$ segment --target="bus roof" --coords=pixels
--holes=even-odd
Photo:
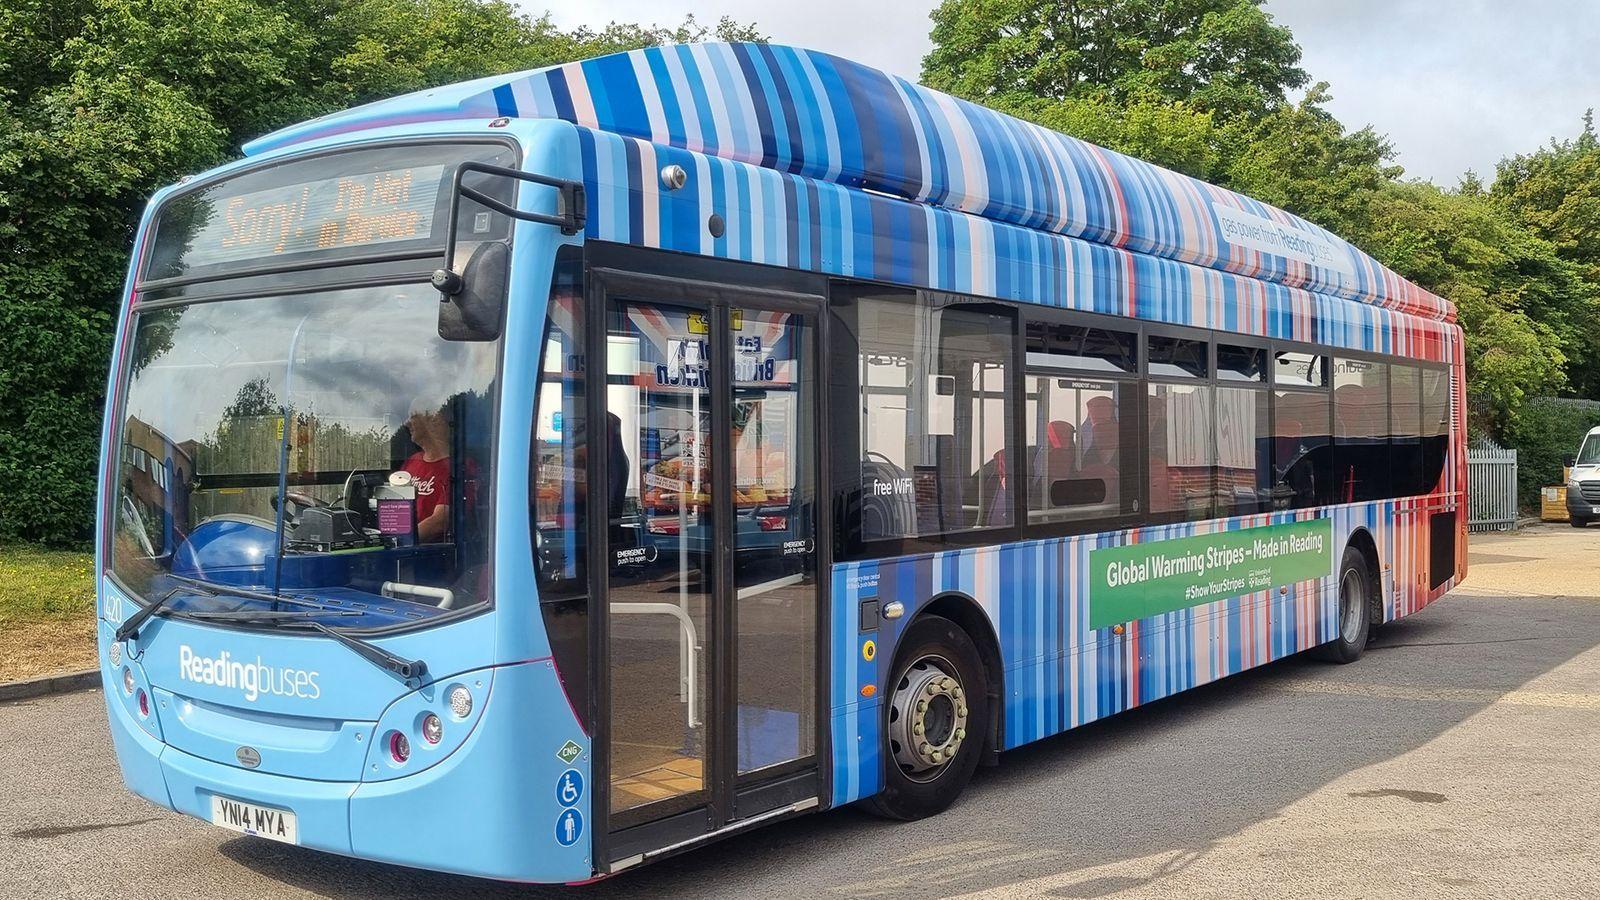
[[[992,220],[1037,229],[1324,293],[1442,321],[1455,321],[1454,305],[1404,279],[1331,232],[1268,204],[924,87],[878,70],[821,52],[760,43],[708,43],[652,47],[518,73],[493,76],[384,100],[277,131],[244,146],[247,156],[334,135],[408,123],[509,117],[561,119],[585,127],[975,214]]]

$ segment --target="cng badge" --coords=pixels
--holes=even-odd
[[[561,807],[572,807],[581,799],[583,791],[583,779],[581,773],[575,769],[568,769],[559,777],[556,788],[556,798]]]
[[[556,754],[561,761],[569,765],[582,753],[582,747],[570,739],[559,749]]]
[[[558,818],[555,825],[555,838],[561,846],[569,847],[575,844],[581,836],[583,828],[583,820],[581,815],[576,809],[568,808],[563,811]]]

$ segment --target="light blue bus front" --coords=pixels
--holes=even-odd
[[[559,671],[535,587],[529,466],[538,349],[560,248],[578,240],[550,221],[572,202],[555,188],[493,174],[495,166],[575,179],[572,130],[556,122],[379,130],[232,165],[157,197],[141,229],[112,372],[103,447],[99,541],[99,650],[113,742],[128,788],[146,799],[227,829],[334,853],[493,878],[556,882],[590,878],[589,740],[582,723],[584,671]],[[442,264],[451,213],[457,225],[452,269],[467,279],[448,303],[428,280]],[[456,174],[469,161],[484,169],[460,174],[468,187],[548,221],[524,221],[456,196]]]

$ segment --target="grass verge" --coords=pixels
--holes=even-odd
[[[95,664],[93,558],[92,552],[53,550],[27,545],[0,546],[0,683],[91,668]]]

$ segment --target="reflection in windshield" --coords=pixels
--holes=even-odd
[[[340,623],[370,626],[413,619],[489,600],[487,545],[492,494],[491,443],[496,344],[445,342],[437,336],[437,295],[423,284],[165,308],[138,315],[119,441],[120,460],[113,570],[131,587],[148,597],[177,575],[255,590],[313,595],[329,606],[361,610],[363,618]]]

